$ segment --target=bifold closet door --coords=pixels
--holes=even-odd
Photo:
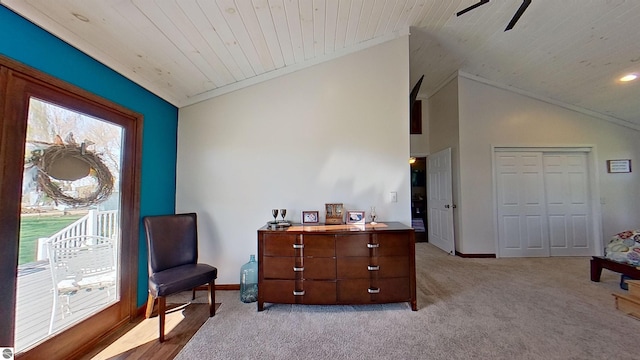
[[[550,256],[587,256],[592,255],[593,241],[591,227],[590,195],[589,191],[587,157],[586,153],[545,153],[543,157],[546,201],[549,230]]]
[[[549,245],[544,186],[542,152],[495,152],[496,161],[499,252],[499,257],[549,257]]]
[[[499,256],[504,257],[590,256],[593,252],[593,235],[591,231],[591,210],[588,177],[587,154],[582,152],[563,152],[557,153],[529,151],[525,152],[495,152]]]

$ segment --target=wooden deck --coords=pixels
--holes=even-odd
[[[49,337],[49,327],[54,299],[53,281],[48,261],[40,261],[19,266],[18,270],[15,338],[15,352],[20,352]],[[60,305],[66,302],[63,295],[59,299],[53,329],[54,334],[66,328],[73,322],[84,318],[114,302],[116,297],[116,287],[112,286],[109,290],[96,290],[88,292],[82,291],[69,297],[71,314],[65,314],[63,319],[63,312]]]

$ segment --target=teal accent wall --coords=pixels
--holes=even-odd
[[[175,213],[175,204],[177,129],[178,109],[174,106],[141,87],[73,47],[21,17],[0,4],[0,54],[10,58],[95,94],[143,115],[144,119],[142,153],[141,193],[140,216]],[[146,243],[141,225],[139,240],[139,252],[137,302],[139,308],[147,299],[147,264]]]

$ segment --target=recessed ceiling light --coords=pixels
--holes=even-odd
[[[618,79],[623,82],[627,82],[632,81],[638,78],[638,75],[636,74],[628,74]]]

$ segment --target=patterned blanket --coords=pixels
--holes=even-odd
[[[605,248],[605,258],[622,263],[627,263],[636,266],[640,266],[640,229],[638,230],[625,231],[614,235]]]

